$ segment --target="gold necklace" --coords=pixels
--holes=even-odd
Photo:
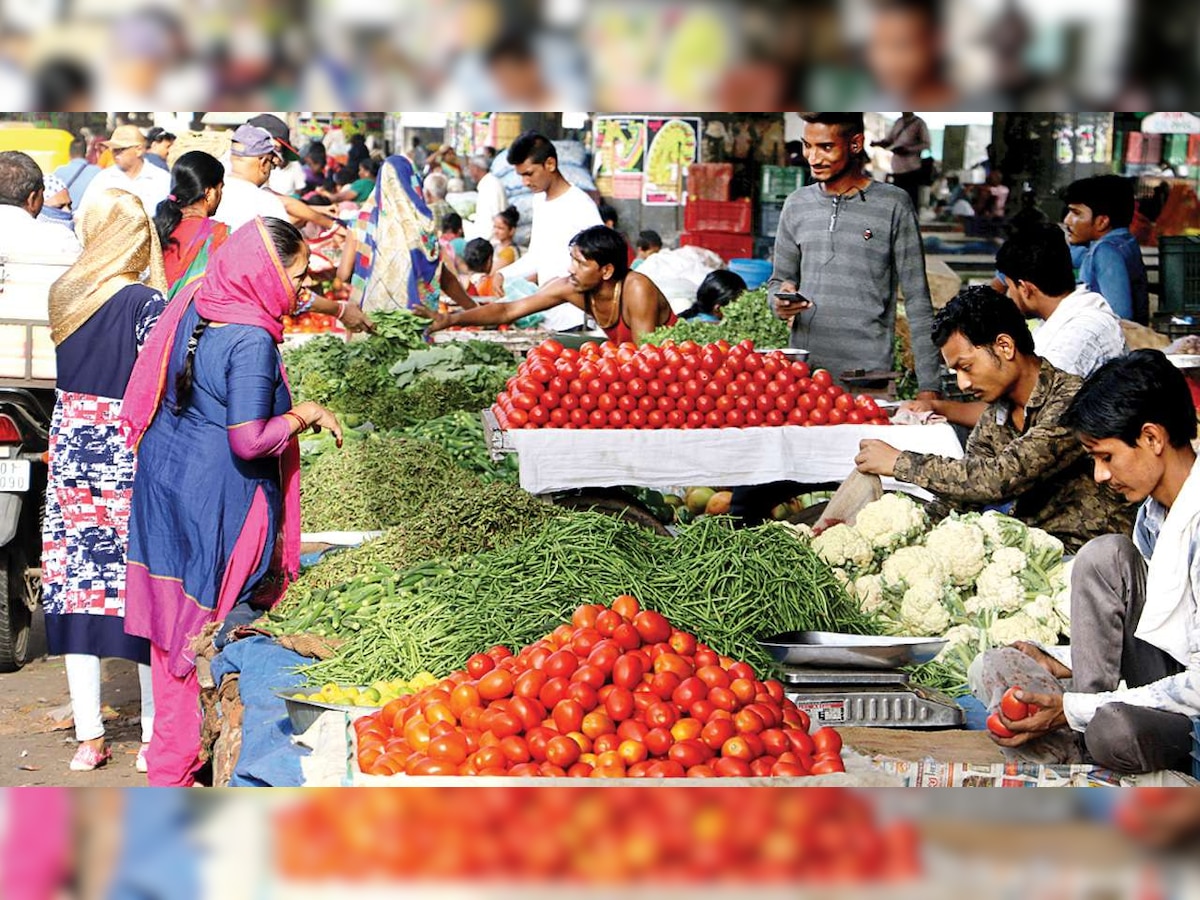
[[[613,295],[610,302],[613,308],[609,311],[614,311],[616,315],[611,323],[607,325],[601,324],[595,297],[593,297],[591,302],[593,313],[593,317],[600,328],[606,330],[616,326],[620,317],[619,299],[623,282],[617,282],[614,287]]]

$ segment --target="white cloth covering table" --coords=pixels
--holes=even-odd
[[[961,459],[964,451],[952,427],[947,424],[901,426],[850,425],[807,427],[801,426],[646,430],[522,429],[503,432],[503,446],[518,453],[520,486],[530,493],[539,494],[579,488],[616,486],[751,485],[787,480],[813,484],[840,482],[851,472],[861,439],[879,439],[901,449]],[[884,479],[885,490],[902,490],[928,499],[930,494],[915,486]]]

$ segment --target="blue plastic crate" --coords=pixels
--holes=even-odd
[[[745,282],[748,290],[755,290],[770,278],[773,266],[770,261],[759,259],[730,259],[729,264],[729,270],[741,276]]]

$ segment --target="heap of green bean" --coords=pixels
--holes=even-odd
[[[707,518],[683,529],[678,539],[665,538],[600,513],[582,513],[550,522],[518,544],[457,559],[447,574],[430,576],[401,604],[379,606],[369,626],[352,633],[336,658],[306,667],[310,681],[363,684],[430,671],[439,676],[463,665],[469,656],[498,643],[516,649],[548,633],[581,602],[609,602],[619,594],[630,593],[721,653],[747,661],[765,673],[774,663],[757,642],[759,638],[791,630],[836,630],[863,633],[877,630],[808,545],[773,525],[735,531],[718,518]],[[410,573],[399,572],[394,579],[403,583]]]

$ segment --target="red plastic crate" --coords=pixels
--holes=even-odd
[[[716,201],[729,201],[730,185],[733,174],[733,163],[713,163],[705,164],[699,163],[688,166],[687,176],[687,192],[689,199],[696,199]]]
[[[754,238],[749,235],[710,231],[693,233],[683,232],[680,237],[680,246],[699,246],[717,253],[725,260],[747,258],[752,258],[754,247]]]
[[[688,232],[718,232],[742,234],[749,234],[752,228],[753,210],[749,199],[723,202],[690,198],[684,208],[684,226]]]

